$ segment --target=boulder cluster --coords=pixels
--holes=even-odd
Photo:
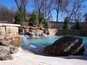
[[[30,37],[35,38],[39,38],[46,37],[50,34],[49,33],[48,29],[46,29],[38,28],[38,29],[34,27],[35,28],[31,28],[27,29],[28,28],[23,29],[19,29],[19,33],[22,35],[28,35]]]
[[[10,41],[4,40],[0,40],[0,60],[9,60],[13,59],[12,54],[17,53],[18,49],[18,48],[12,45],[11,45]]]
[[[62,56],[75,55],[83,54],[84,50],[85,51],[84,47],[82,43],[82,39],[78,37],[72,36],[64,36],[54,42],[53,44],[48,46],[43,49],[45,50],[43,50],[45,54],[50,55]]]

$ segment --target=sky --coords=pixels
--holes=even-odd
[[[0,5],[3,5],[10,9],[17,10],[17,8],[16,4],[14,0],[0,0]],[[33,8],[34,7],[30,4],[34,4],[31,2],[34,0],[29,0],[31,1],[27,6],[26,8],[27,12],[32,12]],[[53,20],[56,21],[56,11],[54,10],[53,9],[52,14]],[[59,15],[59,19],[60,21],[64,19],[61,19],[61,17],[62,15]],[[87,8],[85,8],[84,12],[87,12]],[[86,5],[87,5],[87,2],[83,3]],[[65,15],[62,16],[66,17],[65,16]]]
[[[16,5],[14,1],[15,0],[0,0],[0,4],[5,6],[9,8],[16,7]]]
[[[16,4],[14,0],[0,0],[0,4],[5,6],[10,9],[14,9],[14,7],[16,11],[17,9],[17,8]],[[32,8],[27,5],[27,11],[31,11]]]

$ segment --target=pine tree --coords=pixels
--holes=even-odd
[[[76,20],[75,29],[81,29],[81,26],[79,20]]]
[[[39,24],[38,19],[34,11],[30,16],[29,22],[29,26],[37,26]]]
[[[67,16],[64,21],[63,28],[64,29],[69,29],[69,21]]]
[[[13,23],[17,24],[21,24],[22,26],[24,18],[23,15],[23,10],[21,4],[18,10],[17,15],[15,17],[15,22]]]

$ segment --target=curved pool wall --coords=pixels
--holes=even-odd
[[[87,37],[81,37],[83,39],[83,43],[86,50],[87,48]]]
[[[21,41],[22,45],[21,43],[22,48],[24,48],[30,50],[36,51],[40,51],[46,46],[50,45],[55,42],[55,41],[61,37],[63,36],[51,36],[43,38],[27,38],[27,36],[21,36]],[[83,39],[83,43],[86,50],[87,48],[87,37],[81,37]]]

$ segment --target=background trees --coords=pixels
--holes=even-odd
[[[86,3],[86,0],[14,0],[17,6],[17,8],[18,10],[14,11],[2,6],[0,8],[0,20],[4,19],[5,20],[7,19],[12,21],[14,17],[18,20],[16,20],[15,21],[15,23],[19,23],[20,22],[16,22],[17,21],[24,21],[19,24],[22,24],[25,20],[26,22],[26,17],[27,19],[27,21],[31,21],[32,19],[33,23],[37,23],[35,25],[39,24],[37,25],[43,24],[46,18],[46,21],[48,21],[52,20],[53,16],[54,15],[55,15],[54,17],[56,18],[56,22],[63,21],[64,21],[66,16],[67,17],[69,18],[69,22],[77,22],[74,20],[78,20],[83,21],[85,19],[87,22],[86,18],[87,19],[86,15],[85,12],[86,14],[85,8],[87,11],[86,7],[87,7],[85,3]],[[31,12],[27,12],[27,5],[29,7],[30,5],[31,9]],[[55,14],[53,11],[54,9],[56,12]],[[20,5],[21,7],[21,11],[18,9],[20,9]],[[34,11],[35,13],[33,14],[32,12]],[[30,13],[30,16],[25,16],[28,15],[29,15]],[[83,18],[83,14],[85,14],[84,16]],[[18,19],[20,18],[21,18],[20,20]],[[34,18],[36,20],[33,20]],[[38,21],[38,23],[35,22]],[[18,13],[21,12],[20,14]],[[31,4],[32,3],[34,4]],[[16,13],[16,16],[15,15]],[[32,18],[33,16],[33,19]]]
[[[66,9],[66,15],[70,18],[68,19],[72,22],[75,22],[76,19],[80,19],[81,20],[84,12],[82,11],[84,11],[84,7],[85,5],[84,4],[85,0],[69,0],[68,3],[68,7]]]
[[[54,0],[53,5],[54,5],[53,9],[56,10],[56,22],[60,21],[59,20],[59,16],[60,12],[65,11],[66,7],[67,7],[69,2],[67,1],[69,0]]]
[[[13,10],[9,9],[3,5],[0,5],[0,21],[6,21],[6,23],[9,22],[9,23],[13,23],[12,20],[13,22],[15,12]]]

